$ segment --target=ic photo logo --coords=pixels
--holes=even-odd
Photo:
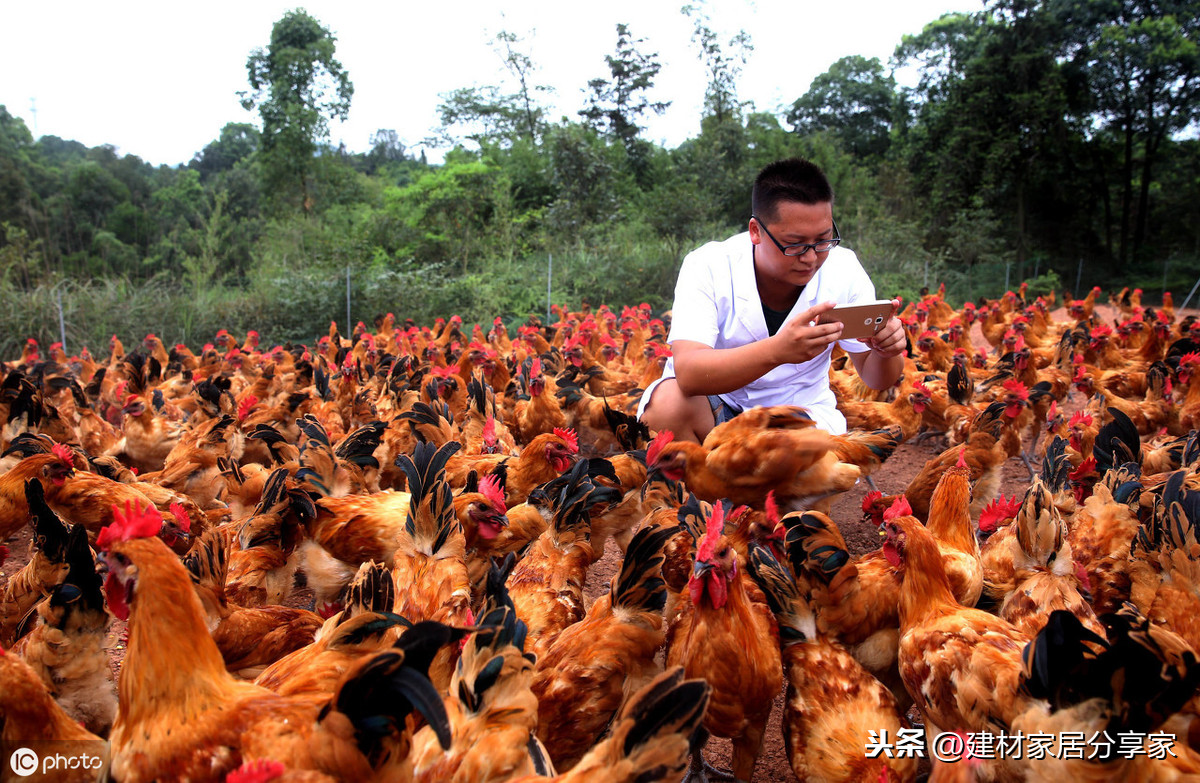
[[[9,761],[11,770],[19,777],[27,777],[37,772],[40,764],[40,760],[38,754],[29,748],[19,748],[11,754]]]

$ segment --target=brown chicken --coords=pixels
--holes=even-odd
[[[768,492],[773,490],[781,508],[788,511],[827,505],[831,497],[852,487],[863,472],[856,466],[839,462],[835,437],[815,426],[802,409],[794,406],[776,406],[769,408],[754,408],[714,428],[701,444],[681,441],[671,442],[674,436],[668,431],[660,432],[647,451],[647,465],[660,471],[671,480],[683,480],[689,491],[710,503],[726,497],[735,504],[761,509]]]
[[[111,622],[85,529],[77,525],[68,534],[65,557],[68,570],[60,584],[55,585],[25,621],[32,626],[28,633],[21,636],[9,652],[22,658],[38,675],[62,709],[90,731],[103,736],[108,734],[117,711],[117,689],[110,664],[106,636]],[[52,513],[43,505],[39,514]]]
[[[580,461],[564,478],[564,484],[553,500],[553,522],[538,538],[507,579],[507,586],[519,617],[528,625],[527,648],[541,658],[564,629],[582,620],[585,615],[583,589],[588,567],[592,561],[589,511],[596,488],[587,475],[587,463]]]
[[[593,746],[614,717],[625,698],[659,673],[654,653],[664,641],[663,612],[666,591],[661,577],[662,545],[674,530],[645,528],[634,536],[618,574],[613,577],[608,593],[598,598],[581,621],[565,629],[538,659],[532,688],[539,702],[537,735],[544,743],[557,771],[570,770]]]
[[[406,472],[411,500],[391,563],[395,590],[394,612],[412,622],[431,620],[466,629],[474,624],[471,599],[471,586],[465,559],[465,537],[454,513],[451,488],[446,480],[445,463],[458,449],[458,443],[452,442],[438,449],[432,444],[419,444],[412,457],[402,457],[402,469]],[[439,653],[430,669],[430,677],[440,690],[448,687],[455,658],[448,649]]]
[[[1021,653],[1030,638],[1007,622],[980,610],[961,606],[954,598],[933,536],[913,516],[890,515],[885,522],[884,554],[901,573],[899,669],[906,687],[923,716],[927,737],[955,727],[968,732],[988,731],[996,735],[1011,728],[1013,719],[1030,707],[1032,699],[1021,690],[1022,672]],[[1013,762],[1005,759],[984,764],[991,777],[1012,772],[1004,766]]]
[[[667,631],[666,666],[683,665],[685,676],[705,677],[714,691],[703,724],[707,733],[732,740],[732,774],[737,779],[750,781],[762,744],[772,703],[782,685],[782,666],[779,645],[779,630],[767,604],[752,602],[749,577],[736,569],[737,555],[724,535],[724,506],[720,503],[714,505],[703,536],[698,542],[695,565],[682,606]],[[692,770],[701,775],[703,741],[693,751]]]
[[[447,695],[444,700],[452,740],[445,750],[432,726],[423,727],[414,735],[412,753],[413,781],[435,783],[483,783],[508,780],[515,776],[545,773],[553,768],[537,733],[538,703],[531,689],[535,664],[524,655],[522,647],[524,628],[511,606],[500,606],[488,612],[481,621],[478,629],[467,641]]]
[[[29,617],[30,611],[64,581],[70,569],[67,557],[69,530],[45,503],[40,482],[36,479],[28,479],[25,488],[29,511],[29,522],[33,532],[29,559],[19,571],[10,575],[0,595],[0,646],[11,646],[17,635],[19,626]]]
[[[750,567],[778,622],[787,690],[783,721],[784,741],[793,771],[801,781],[887,780],[909,781],[915,779],[917,768],[916,758],[868,758],[864,741],[872,732],[894,739],[909,723],[900,715],[894,696],[881,682],[865,670],[844,647],[818,631],[815,614],[788,572],[765,547],[754,545],[751,550]]]
[[[103,739],[82,726],[62,709],[47,690],[44,683],[24,661],[0,648],[0,680],[5,684],[0,690],[0,740],[6,749],[13,748],[13,754],[5,760],[6,770],[12,769],[16,776],[17,748],[27,748],[41,755],[59,754],[71,758],[87,756],[87,766],[74,769],[52,769],[46,774],[34,764],[32,772],[20,779],[50,783],[91,783],[99,778],[108,765],[109,751],[107,744]]]
[[[312,611],[282,606],[241,607],[229,601],[226,595],[227,553],[224,532],[214,530],[206,533],[183,559],[206,615],[208,625],[229,671],[245,679],[254,679],[263,668],[291,652],[311,643],[323,620]]]
[[[579,452],[578,441],[574,431],[557,429],[550,433],[537,436],[523,449],[519,457],[513,458],[499,454],[469,455],[455,455],[448,463],[446,469],[451,486],[458,488],[465,486],[468,474],[473,471],[478,475],[495,474],[502,477],[507,506],[514,506],[524,502],[534,488],[551,480],[570,469],[577,459]]]
[[[113,775],[123,781],[167,779],[220,780],[246,758],[273,758],[293,769],[311,769],[342,777],[369,778],[377,774],[371,760],[388,757],[389,744],[406,760],[408,735],[404,723],[413,703],[440,706],[440,701],[425,678],[415,676],[433,656],[415,636],[410,649],[396,649],[364,659],[341,681],[332,697],[283,697],[258,686],[238,681],[226,672],[221,655],[205,628],[203,611],[183,565],[154,535],[161,523],[157,515],[131,510],[117,514],[98,542],[108,569],[104,589],[116,616],[129,622],[129,641],[119,688],[119,710],[111,735]],[[385,695],[393,688],[412,689],[410,698],[398,699]],[[426,717],[444,727],[444,713],[439,709]],[[454,637],[444,635],[430,646],[436,649]]]

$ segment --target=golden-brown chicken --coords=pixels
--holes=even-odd
[[[710,502],[726,498],[737,504],[762,509],[768,492],[773,490],[781,509],[800,510],[829,503],[831,497],[852,487],[862,472],[857,466],[839,462],[834,436],[818,428],[802,409],[794,406],[753,408],[714,428],[701,444],[681,441],[671,442],[673,435],[668,431],[660,432],[647,451],[647,464],[671,479],[684,481],[689,491]]]
[[[69,530],[45,503],[40,482],[34,478],[25,482],[30,524],[33,533],[29,559],[21,569],[11,575],[0,594],[0,646],[11,646],[18,631],[18,627],[37,603],[43,600],[55,587],[63,582],[70,568],[67,558]]]
[[[1036,476],[1014,521],[1015,532],[1013,556],[1014,586],[1000,608],[999,615],[1030,637],[1034,636],[1044,627],[1052,611],[1063,610],[1071,612],[1088,629],[1098,634],[1104,631],[1082,590],[1086,590],[1078,575],[1083,570],[1076,567],[1070,544],[1066,539],[1066,524],[1054,503],[1050,489]]]
[[[787,690],[783,722],[784,740],[793,771],[801,781],[888,780],[914,780],[918,761],[914,758],[868,758],[864,738],[874,734],[895,738],[908,723],[899,713],[894,695],[878,680],[865,670],[845,648],[818,631],[815,615],[788,572],[765,547],[753,545],[749,565],[778,622]]]
[[[590,522],[589,511],[596,488],[587,476],[587,463],[581,461],[566,475],[564,484],[553,499],[554,521],[539,537],[507,579],[507,586],[519,617],[527,623],[529,631],[526,647],[540,658],[563,630],[584,618],[583,586],[588,568],[592,561],[592,549],[589,539]]]
[[[926,526],[937,542],[943,565],[956,599],[965,606],[975,606],[982,591],[983,573],[979,547],[970,515],[971,493],[968,467],[961,453],[959,461],[941,476],[931,496]]]
[[[516,431],[522,443],[528,443],[539,435],[550,433],[557,429],[565,429],[567,425],[566,416],[555,394],[547,385],[547,378],[543,373],[541,359],[535,356],[522,374],[528,399],[521,399],[516,402],[514,423]]]
[[[551,433],[539,435],[524,447],[519,457],[511,458],[505,455],[457,455],[451,458],[446,469],[451,486],[458,488],[465,486],[468,474],[473,470],[479,475],[492,473],[502,476],[507,505],[513,506],[524,502],[534,488],[551,480],[570,469],[577,459],[579,452],[578,440],[574,431],[557,429]]]
[[[86,756],[86,767],[81,765],[74,770],[52,768],[44,772],[34,761],[29,774],[21,775],[21,779],[51,783],[89,783],[98,779],[108,766],[109,750],[103,739],[82,726],[60,707],[31,668],[17,656],[0,649],[0,681],[5,685],[0,690],[0,738],[6,750],[13,747],[11,757],[5,760],[6,770],[13,770],[14,776],[21,773],[16,749],[26,748],[39,755],[52,756],[56,753],[73,759]]]
[[[18,640],[9,652],[22,658],[37,674],[64,711],[90,731],[103,736],[108,734],[117,711],[117,693],[106,642],[106,635],[111,622],[85,529],[77,525],[68,534],[65,557],[68,570],[61,583],[55,586],[29,617],[33,628]],[[53,513],[43,506],[40,513]]]
[[[594,745],[617,712],[624,699],[659,672],[654,653],[664,641],[662,609],[666,598],[661,572],[661,546],[674,530],[644,528],[634,536],[618,574],[613,577],[608,593],[598,598],[581,621],[563,630],[538,659],[532,688],[539,702],[537,735],[544,743],[557,771],[570,770]]]
[[[224,530],[206,532],[183,559],[205,612],[209,628],[229,671],[245,679],[253,679],[265,667],[291,652],[311,643],[323,620],[315,613],[307,610],[282,606],[241,607],[229,601],[225,593],[227,554]]]
[[[478,630],[467,641],[444,702],[452,741],[444,748],[432,727],[423,727],[414,735],[411,755],[415,781],[434,783],[484,783],[507,780],[520,775],[534,775],[553,768],[537,733],[538,703],[531,689],[535,664],[523,654],[523,626],[510,605],[492,609],[481,621]]]
[[[667,632],[666,666],[683,665],[685,676],[705,677],[714,691],[703,723],[707,733],[732,740],[732,773],[736,779],[750,780],[761,748],[771,706],[783,683],[778,628],[767,604],[752,601],[749,577],[736,568],[737,554],[724,535],[724,506],[719,503],[714,505],[703,536],[698,543],[694,569],[685,599]],[[702,766],[701,747],[694,748],[692,766],[698,772]]]
[[[105,591],[116,617],[129,620],[129,642],[119,687],[119,710],[111,735],[114,776],[123,781],[167,779],[220,780],[246,758],[274,758],[295,769],[310,769],[360,779],[375,777],[372,760],[388,756],[387,748],[394,743],[399,760],[408,757],[405,720],[414,703],[441,705],[427,680],[415,675],[433,656],[414,636],[410,648],[389,651],[364,659],[344,677],[332,697],[283,697],[258,686],[238,681],[226,672],[221,655],[205,628],[203,611],[183,565],[153,534],[161,523],[157,515],[131,510],[125,515],[118,513],[98,543],[108,568]],[[396,699],[388,694],[395,688],[414,689],[410,698]],[[444,634],[429,645],[435,649],[454,638]],[[440,709],[427,717],[444,725]]]
[[[1010,624],[981,610],[961,606],[954,598],[934,538],[914,517],[897,515],[886,519],[884,553],[901,573],[899,668],[906,687],[923,716],[926,732],[933,736],[954,726],[966,731],[999,733],[1011,727],[1013,719],[1029,707],[1032,699],[1021,690],[1021,653],[1030,638]],[[984,765],[994,775],[1004,774],[1006,759]]]

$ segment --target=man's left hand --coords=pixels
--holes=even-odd
[[[903,354],[906,349],[906,337],[902,322],[896,316],[899,304],[898,300],[893,300],[893,311],[886,324],[871,338],[863,338],[861,341],[870,347],[872,351],[884,358],[891,358]]]

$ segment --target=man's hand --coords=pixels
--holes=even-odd
[[[906,347],[906,340],[905,331],[901,322],[896,316],[899,306],[899,300],[893,300],[893,309],[886,324],[871,338],[863,338],[859,341],[864,343],[883,358],[890,358],[904,354]]]
[[[822,353],[841,336],[842,325],[838,322],[822,324],[815,323],[818,317],[836,307],[836,302],[825,302],[815,305],[802,313],[797,317],[786,322],[772,338],[776,346],[777,364],[798,363],[809,361]]]

